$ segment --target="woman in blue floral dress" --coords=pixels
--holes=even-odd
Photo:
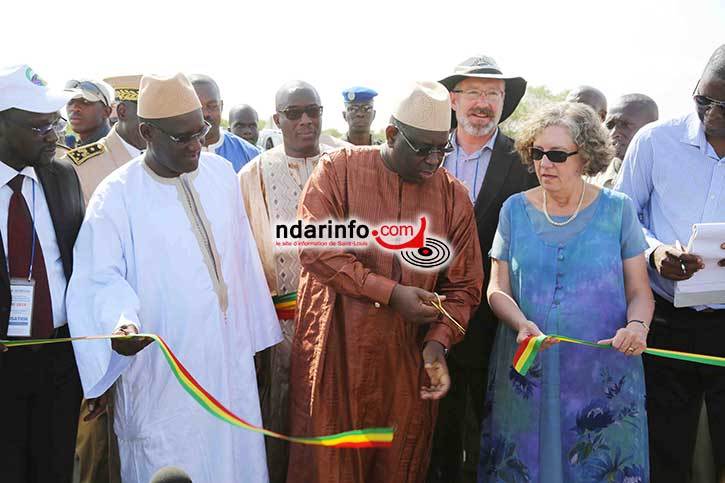
[[[607,133],[593,110],[583,104],[563,103],[549,106],[528,121],[516,146],[524,162],[533,165],[542,186],[510,197],[503,206],[496,236],[491,250],[492,270],[487,299],[500,321],[490,365],[489,386],[483,426],[478,476],[478,482],[616,482],[641,483],[649,481],[648,448],[644,377],[641,359],[654,306],[643,253],[647,247],[632,201],[624,195],[588,184],[583,175],[591,176],[605,168],[614,155]],[[526,377],[513,371],[512,360],[519,341],[542,332],[613,344],[613,349],[599,349],[548,340]]]

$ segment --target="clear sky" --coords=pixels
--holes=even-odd
[[[237,103],[251,103],[265,120],[273,113],[275,91],[285,80],[303,79],[318,87],[325,108],[324,127],[343,129],[341,88],[362,84],[378,90],[374,130],[384,126],[395,103],[410,80],[439,79],[449,74],[457,63],[474,54],[492,55],[506,73],[521,75],[533,85],[545,85],[556,92],[584,83],[600,88],[610,100],[622,94],[638,91],[652,96],[660,107],[660,117],[671,117],[692,109],[691,92],[711,52],[725,41],[725,1],[721,0],[611,0],[604,2],[558,0],[536,1],[449,1],[443,2],[395,0],[324,1],[320,0],[214,1],[127,0],[119,3],[106,0],[63,2],[7,0],[3,2],[3,26],[0,30],[0,64],[28,63],[51,84],[61,84],[71,78],[140,73],[172,74],[178,71],[209,74],[219,82],[226,109]]]

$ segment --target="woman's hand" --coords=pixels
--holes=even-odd
[[[638,322],[634,322],[629,324],[624,328],[618,329],[614,337],[608,339],[600,340],[598,344],[611,344],[614,348],[628,356],[638,356],[642,354],[647,347],[647,340],[648,328],[643,324]]]
[[[522,343],[525,340],[530,336],[538,336],[543,334],[535,323],[528,320],[520,326],[516,340],[518,344]],[[544,350],[560,342],[558,339],[551,337],[547,337],[541,345],[540,350]]]

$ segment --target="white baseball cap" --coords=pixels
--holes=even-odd
[[[7,67],[0,67],[0,112],[13,108],[41,114],[53,113],[59,111],[72,97],[73,93],[66,92],[49,88],[46,82],[28,65],[16,65]]]

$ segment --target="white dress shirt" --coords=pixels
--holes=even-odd
[[[22,187],[22,192],[31,215],[34,219],[35,228],[43,253],[49,285],[52,306],[54,327],[60,327],[66,323],[65,297],[67,282],[53,224],[45,195],[34,168],[26,167],[20,172],[0,161],[0,229],[2,236],[3,249],[6,256],[6,270],[8,270],[8,213],[10,200],[13,192],[8,184],[16,175],[21,174],[25,176]],[[35,185],[35,207],[33,207],[33,185]]]

